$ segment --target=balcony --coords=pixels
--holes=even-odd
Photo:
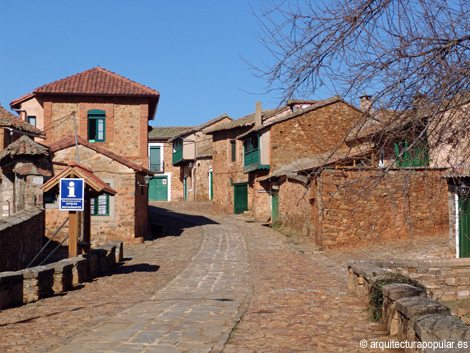
[[[149,169],[150,171],[159,172],[163,172],[164,170],[164,162],[159,162],[161,163],[150,163],[149,165]]]
[[[183,160],[183,149],[181,149],[181,150],[173,152],[172,163],[175,166],[180,164]]]

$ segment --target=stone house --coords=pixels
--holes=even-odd
[[[46,139],[45,144],[50,147],[55,174],[66,167],[69,162],[76,161],[93,170],[97,176],[108,182],[117,192],[117,196],[97,198],[92,209],[92,235],[101,242],[110,239],[119,239],[127,242],[140,241],[148,234],[148,185],[144,185],[144,176],[154,174],[147,169],[149,161],[148,154],[148,121],[154,118],[159,99],[159,92],[99,67],[97,67],[37,88],[31,93],[11,102],[11,108],[22,110],[25,116],[34,116],[37,128],[44,130]],[[57,203],[48,194],[46,200],[46,225],[49,232],[55,232],[58,220]],[[75,126],[79,145],[75,147]]]
[[[214,136],[214,190],[213,213],[240,213],[249,210],[257,221],[270,221],[277,212],[277,190],[260,181],[287,165],[312,154],[321,154],[337,147],[362,113],[356,108],[336,96],[323,101],[291,100],[282,108],[263,110],[258,104],[255,112],[225,125],[208,131]]]
[[[149,169],[156,173],[149,182],[149,201],[183,201],[183,179],[179,166],[174,166],[172,162],[173,154],[173,144],[167,141],[172,138],[191,129],[191,127],[153,127],[149,133],[149,149],[148,153],[149,157]]]
[[[173,145],[172,164],[180,168],[180,175],[183,185],[183,201],[202,201],[211,200],[213,196],[213,185],[212,181],[213,175],[212,163],[213,153],[213,144],[212,135],[206,133],[211,129],[233,121],[227,114],[223,114],[207,122],[183,132],[175,136],[167,141]]]
[[[0,104],[0,150],[4,149],[10,144],[16,141],[22,136],[26,135],[34,138],[38,138],[42,137],[46,134],[35,126],[29,123],[28,119],[25,121],[9,112],[4,108]],[[35,123],[34,119],[29,119],[29,121]]]
[[[320,248],[388,238],[414,237],[420,235],[433,235],[445,233],[448,226],[446,184],[441,176],[444,168],[430,167],[429,150],[427,144],[417,143],[409,148],[406,141],[415,141],[423,126],[421,117],[412,122],[412,117],[399,121],[395,112],[379,112],[382,118],[374,125],[353,125],[348,136],[345,140],[345,148],[332,149],[319,153],[312,153],[306,158],[301,158],[260,179],[261,183],[274,190],[276,204],[273,208],[273,218],[278,217],[284,225],[297,231],[309,235]],[[365,117],[359,115],[358,123]],[[344,129],[341,136],[346,136]]]

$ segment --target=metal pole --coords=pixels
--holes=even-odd
[[[80,163],[79,156],[78,142],[77,133],[77,127],[76,122],[75,111],[72,112],[74,123],[74,127],[75,141],[76,147],[77,163]]]

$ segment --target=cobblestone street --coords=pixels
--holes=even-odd
[[[354,248],[318,252],[306,242],[289,238],[270,228],[246,222],[239,216],[211,216],[209,203],[154,203],[151,208],[152,222],[163,226],[161,237],[143,244],[126,245],[124,251],[125,263],[79,289],[17,308],[0,311],[0,352],[194,352],[198,353],[222,351],[226,353],[287,352],[373,352],[378,350],[361,349],[358,344],[363,338],[370,342],[390,340],[378,323],[370,323],[364,304],[348,293],[345,263],[349,259],[365,257],[371,254],[370,245]],[[412,253],[408,240],[374,245],[374,257],[424,257],[428,256],[447,257],[445,238],[421,240]]]

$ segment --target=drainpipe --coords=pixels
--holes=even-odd
[[[26,110],[22,109],[17,109],[11,108],[15,111],[19,113],[24,113],[24,121],[27,122],[27,114]],[[20,115],[21,117],[21,114]]]

